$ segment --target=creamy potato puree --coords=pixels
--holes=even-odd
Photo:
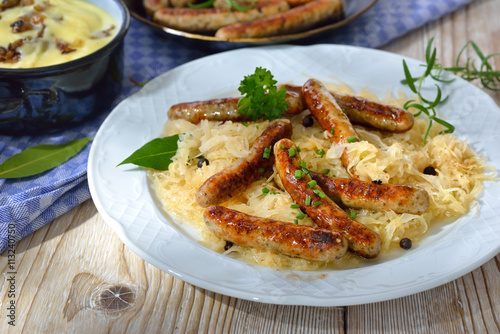
[[[0,68],[32,68],[53,65],[77,59],[89,54],[109,43],[119,30],[115,19],[108,13],[96,5],[80,0],[34,0],[25,2],[11,8],[7,8],[0,12]]]

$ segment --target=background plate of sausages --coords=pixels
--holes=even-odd
[[[348,46],[319,44],[311,46],[276,45],[237,49],[205,57],[180,66],[147,83],[140,91],[120,103],[103,123],[94,140],[89,157],[88,168],[89,187],[95,204],[106,223],[115,231],[127,247],[158,268],[195,286],[230,296],[267,303],[291,305],[340,306],[377,302],[401,297],[436,287],[464,275],[485,263],[500,251],[500,182],[486,181],[477,203],[468,214],[456,220],[431,229],[417,245],[401,254],[381,256],[356,268],[346,269],[325,269],[314,271],[281,270],[249,264],[213,251],[199,244],[193,232],[177,224],[172,217],[160,209],[151,190],[146,170],[135,167],[115,167],[133,151],[161,134],[170,106],[184,101],[203,100],[238,95],[237,88],[242,78],[260,67],[268,68],[279,83],[299,84],[312,77],[327,83],[337,79],[358,92],[366,88],[382,98],[389,92],[394,96],[401,92],[411,97],[410,90],[399,82],[404,78],[402,56],[377,50]],[[454,82],[443,87],[443,94],[449,95],[448,101],[440,110],[441,116],[456,127],[454,136],[467,141],[475,151],[485,155],[490,165],[500,167],[500,151],[497,144],[500,140],[500,109],[485,92],[457,77]],[[422,70],[421,62],[406,58],[410,70],[416,73]]]
[[[224,42],[250,44],[270,44],[302,39],[318,35],[339,27],[357,18],[373,6],[378,0],[354,0],[348,1],[342,0],[216,0],[206,8],[189,8],[190,5],[208,4],[208,1],[198,0],[124,0],[133,17],[146,24],[166,33],[171,36],[187,40],[214,42]],[[228,11],[227,6],[230,1],[234,3],[243,11],[233,8]]]

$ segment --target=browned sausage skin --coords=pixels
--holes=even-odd
[[[318,24],[329,21],[334,21],[340,19],[343,15],[343,6],[341,0],[315,0],[303,5],[295,7],[287,11],[256,20],[228,25],[217,30],[215,36],[219,38],[227,40],[247,38],[256,38],[290,34],[308,29]]]
[[[322,128],[330,133],[330,142],[340,144],[346,144],[359,141],[359,137],[347,116],[342,110],[335,99],[321,82],[315,79],[310,79],[302,86],[302,93],[305,104]],[[347,153],[347,146],[342,153],[341,160],[342,164],[354,178],[356,175],[355,167],[349,168],[350,159]]]
[[[198,124],[200,121],[205,119],[211,121],[231,121],[235,122],[250,121],[243,115],[238,113],[238,102],[241,97],[230,97],[228,98],[223,98],[201,101],[185,102],[176,104],[171,106],[168,112],[168,118],[172,120],[183,119],[188,121],[194,124]],[[284,115],[293,115],[302,112],[305,108],[301,95],[294,91],[287,91],[286,97],[287,109]]]
[[[275,142],[282,138],[290,138],[292,134],[292,127],[289,121],[278,120],[272,122],[257,139],[252,146],[250,155],[245,158],[239,159],[230,166],[217,173],[209,178],[200,186],[195,195],[197,203],[203,207],[220,204],[226,201],[249,186],[253,182],[265,174],[258,169],[270,170],[274,163],[274,156],[272,153],[272,149]],[[270,156],[264,155],[266,149],[270,149]]]
[[[368,126],[379,130],[398,133],[408,131],[413,127],[414,121],[413,114],[401,108],[372,100],[358,96],[343,94],[329,90],[330,94],[335,98],[338,104],[348,117],[351,123],[361,125]],[[284,87],[289,92],[294,92],[301,95],[302,86],[283,84],[279,88]]]
[[[240,98],[220,98],[218,99],[214,99],[203,101],[186,102],[173,105],[170,108],[167,115],[170,120],[184,119],[194,124],[199,124],[201,120],[218,121],[232,121],[236,122],[247,121],[247,118],[243,115],[238,113],[238,102]]]
[[[272,251],[290,256],[304,258],[310,260],[326,262],[341,258],[347,250],[347,241],[340,233],[330,230],[278,221],[272,219],[260,218],[220,206],[209,206],[204,213],[204,220],[208,228],[215,234],[221,238],[239,245],[247,246]]]
[[[357,96],[342,94],[335,92],[331,92],[341,107],[353,123],[373,127],[381,130],[398,133],[410,130],[413,126],[414,120],[413,114],[401,108],[378,102]]]
[[[366,258],[374,258],[380,253],[382,240],[378,234],[360,223],[350,218],[342,209],[323,193],[322,189],[313,183],[309,183],[313,180],[309,175],[305,173],[300,177],[296,177],[296,171],[301,171],[300,160],[296,146],[290,139],[280,139],[274,146],[275,163],[278,174],[284,187],[296,203],[300,205],[301,210],[307,214],[320,227],[337,231],[341,233],[347,238],[350,250]],[[294,155],[289,153],[294,151]]]
[[[421,214],[426,211],[429,205],[429,195],[426,190],[416,187],[406,185],[384,184],[332,177],[319,173],[309,171],[311,176],[328,197],[332,198],[337,204],[347,207],[375,211],[387,211],[392,210],[398,213],[402,213]]]
[[[305,104],[310,111],[312,115],[316,118],[323,129],[331,134],[330,138],[332,142],[337,143],[344,144],[354,140],[359,140],[358,136],[350,121],[337,102],[326,88],[323,83],[315,79],[309,79],[302,87],[302,93]]]

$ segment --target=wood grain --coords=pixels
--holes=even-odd
[[[5,252],[0,260],[0,269],[5,274],[0,291],[0,332],[13,333],[292,333],[500,333],[500,256],[496,257],[471,273],[431,290],[386,302],[346,307],[316,307],[271,305],[242,300],[218,294],[190,285],[159,270],[130,251],[106,224],[98,213],[92,201],[87,201],[21,241],[16,247],[16,327],[7,326],[7,308],[9,301],[8,262]],[[460,10],[410,33],[387,45],[381,49],[423,60],[426,42],[434,36],[439,59],[444,65],[452,65],[456,55],[467,40],[474,39],[486,54],[500,52],[500,0],[477,0]],[[489,93],[499,105],[500,93]],[[496,58],[495,66],[500,69],[500,58]],[[465,56],[475,57],[468,50]]]

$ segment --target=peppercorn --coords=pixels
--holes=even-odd
[[[225,252],[226,251],[230,249],[234,244],[234,243],[230,241],[226,241],[226,243],[224,247]]]
[[[209,165],[209,161],[206,158],[202,157],[201,157],[198,162],[197,165],[198,168],[202,168],[203,167],[203,163],[204,163],[208,166]]]
[[[314,120],[311,114],[309,114],[305,116],[302,121],[302,125],[305,127],[309,127],[313,125],[314,124]]]
[[[378,179],[379,180],[373,180],[372,183],[377,184],[382,184],[382,180]]]
[[[410,249],[412,247],[412,243],[411,239],[407,238],[402,238],[404,239],[401,239],[400,243],[400,247],[406,250]]]
[[[433,166],[429,166],[424,169],[423,173],[429,175],[437,175],[437,172]]]

